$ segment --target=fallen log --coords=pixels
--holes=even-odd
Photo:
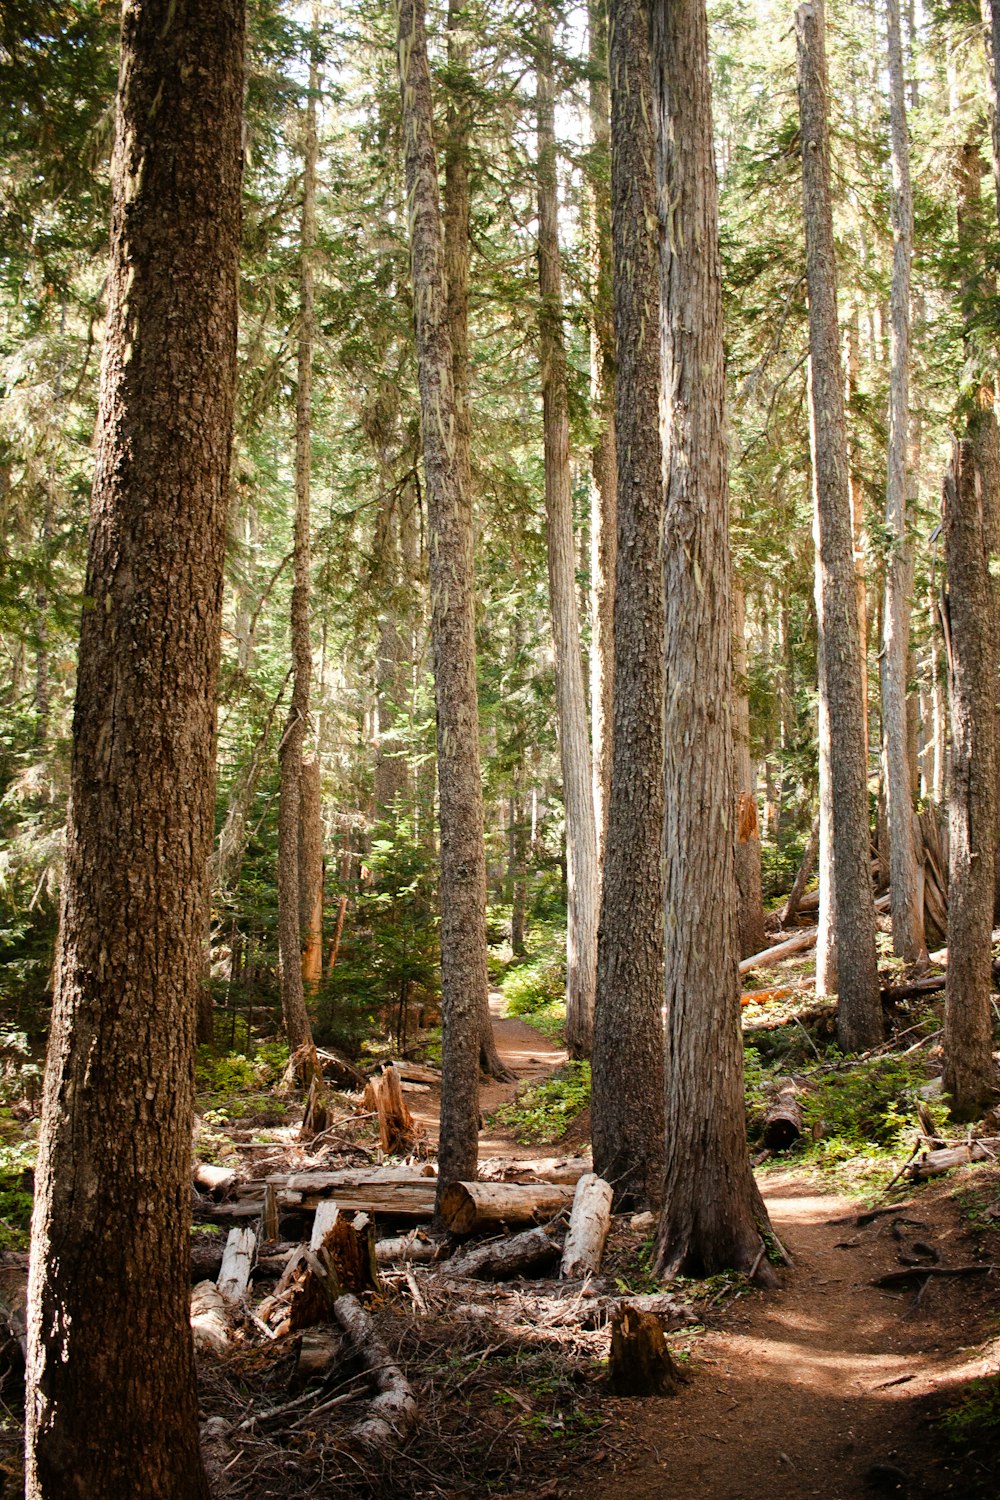
[[[741,976],[755,969],[770,966],[798,952],[807,950],[815,945],[818,928],[812,927],[784,940],[780,943],[740,961],[739,972]]]
[[[442,1079],[441,1070],[422,1064],[401,1060],[395,1060],[388,1065],[393,1067],[402,1081],[423,1084],[431,1086],[440,1087]]]
[[[553,1262],[560,1254],[560,1245],[551,1226],[534,1229],[485,1244],[457,1255],[444,1266],[442,1273],[447,1278],[469,1278],[505,1280],[539,1271]]]
[[[234,1168],[198,1162],[193,1170],[193,1180],[196,1186],[218,1198],[223,1198],[236,1181],[237,1174]]]
[[[366,1444],[382,1445],[403,1439],[413,1427],[417,1414],[417,1405],[411,1388],[401,1370],[391,1359],[387,1348],[379,1338],[370,1317],[355,1297],[348,1294],[336,1299],[333,1311],[354,1352],[374,1378],[379,1394],[372,1403],[368,1415],[352,1429],[352,1435]]]
[[[765,1115],[762,1136],[764,1146],[773,1151],[787,1150],[800,1137],[802,1130],[802,1114],[794,1084],[785,1082],[767,1109]]]
[[[977,1140],[925,1153],[907,1168],[907,1174],[913,1181],[922,1181],[971,1162],[995,1160],[1000,1148],[1000,1137]]]
[[[228,1236],[217,1281],[218,1290],[226,1301],[234,1304],[244,1300],[248,1288],[256,1243],[255,1233],[249,1229],[233,1229]]]
[[[440,1193],[440,1213],[445,1226],[455,1234],[468,1234],[478,1229],[507,1224],[540,1223],[551,1219],[571,1207],[576,1189],[564,1184],[528,1183],[453,1182],[446,1185]]]
[[[662,1396],[676,1394],[679,1382],[677,1372],[666,1345],[661,1324],[653,1314],[641,1311],[626,1301],[620,1305],[613,1318],[608,1376],[609,1387],[616,1396]]]
[[[568,1158],[550,1158],[535,1160],[513,1160],[503,1157],[484,1159],[479,1165],[479,1177],[480,1181],[527,1182],[539,1182],[575,1185],[582,1176],[593,1171],[592,1161],[588,1155]]]
[[[580,1178],[576,1186],[569,1225],[560,1267],[560,1279],[570,1279],[598,1273],[610,1227],[613,1192],[610,1184],[593,1172]]]
[[[436,1258],[439,1248],[434,1242],[426,1238],[420,1230],[415,1230],[404,1236],[384,1239],[375,1242],[375,1254],[378,1264],[386,1264],[397,1261],[417,1263],[430,1263]]]
[[[191,1298],[190,1321],[196,1352],[222,1354],[229,1347],[231,1306],[214,1282],[204,1281],[194,1287]]]

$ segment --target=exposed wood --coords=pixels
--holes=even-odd
[[[569,1225],[560,1267],[560,1278],[567,1279],[598,1273],[611,1223],[612,1186],[593,1172],[580,1178],[576,1186]]]
[[[217,1198],[224,1198],[236,1180],[237,1174],[235,1169],[198,1162],[193,1173],[193,1180],[196,1186],[212,1194]]]
[[[585,1328],[601,1327],[610,1322],[620,1308],[626,1303],[640,1312],[654,1316],[658,1319],[662,1328],[668,1331],[691,1325],[700,1321],[700,1314],[692,1307],[668,1293],[654,1293],[629,1296],[624,1299],[617,1296],[597,1299],[585,1316],[581,1326]]]
[[[503,1157],[486,1159],[480,1163],[480,1180],[559,1183],[575,1185],[583,1175],[594,1170],[588,1156],[569,1158],[551,1158],[523,1161]]]
[[[231,1305],[213,1282],[205,1281],[195,1286],[191,1294],[190,1320],[195,1348],[199,1353],[223,1354],[229,1347]]]
[[[976,1161],[994,1160],[1000,1148],[1000,1138],[983,1138],[983,1140],[945,1148],[924,1154],[908,1168],[908,1175],[915,1181],[921,1181],[942,1174],[955,1168]]]
[[[419,1263],[430,1263],[437,1257],[440,1247],[424,1236],[420,1230],[415,1230],[406,1235],[376,1241],[375,1248],[376,1261],[381,1265],[397,1261]]]
[[[439,1201],[441,1215],[446,1227],[455,1234],[468,1234],[478,1229],[505,1224],[541,1223],[572,1207],[575,1189],[566,1185],[533,1183],[529,1184],[477,1182],[455,1182],[446,1184],[441,1191]]]
[[[395,1060],[387,1065],[395,1069],[400,1079],[405,1082],[413,1082],[440,1087],[442,1079],[441,1070],[422,1064],[401,1060]]]
[[[381,1149],[387,1154],[405,1154],[412,1150],[416,1136],[413,1118],[403,1097],[399,1074],[391,1064],[384,1069],[380,1078],[370,1079],[366,1087],[364,1098],[365,1106],[377,1114]]]
[[[771,947],[740,961],[738,972],[742,975],[756,969],[773,965],[798,952],[804,951],[814,946],[817,939],[817,927],[811,927]]]
[[[355,1091],[363,1091],[367,1080],[359,1068],[340,1052],[327,1048],[317,1048],[317,1054],[324,1078],[340,1087]]]
[[[802,1116],[795,1086],[787,1082],[780,1090],[766,1111],[762,1135],[763,1145],[773,1151],[785,1150],[800,1137],[802,1129]]]
[[[295,1369],[295,1379],[297,1384],[306,1384],[309,1380],[321,1379],[328,1374],[341,1359],[343,1354],[343,1340],[339,1333],[327,1327],[317,1327],[303,1332]]]
[[[310,1250],[315,1251],[323,1246],[326,1235],[333,1230],[339,1214],[337,1203],[333,1200],[325,1200],[318,1205],[315,1214],[309,1245]]]
[[[551,1227],[540,1227],[485,1244],[462,1253],[446,1263],[442,1274],[450,1278],[466,1277],[483,1279],[502,1280],[531,1273],[538,1274],[560,1255],[560,1245]]]
[[[653,1313],[642,1311],[626,1301],[619,1306],[612,1321],[611,1346],[608,1374],[608,1386],[615,1395],[643,1397],[675,1395],[680,1380],[667,1348],[661,1323]]]
[[[280,1220],[278,1210],[277,1194],[273,1185],[269,1184],[265,1188],[261,1218],[263,1239],[269,1243],[277,1240],[280,1233]]]
[[[229,1303],[239,1303],[246,1296],[256,1244],[256,1236],[252,1230],[235,1228],[231,1231],[227,1239],[217,1283],[220,1293]]]
[[[417,1404],[412,1391],[401,1370],[392,1360],[387,1349],[378,1336],[370,1317],[354,1296],[346,1295],[337,1299],[334,1308],[335,1317],[345,1332],[353,1350],[374,1378],[379,1394],[372,1403],[367,1417],[352,1429],[353,1436],[368,1444],[379,1445],[402,1440],[413,1426],[417,1415]]]

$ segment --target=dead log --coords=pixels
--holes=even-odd
[[[763,1145],[774,1152],[786,1150],[800,1137],[802,1129],[802,1116],[794,1084],[785,1081],[766,1111],[762,1134]]]
[[[426,1238],[420,1230],[415,1230],[404,1236],[380,1240],[375,1242],[375,1253],[377,1262],[381,1265],[397,1261],[417,1263],[430,1263],[437,1257],[440,1248],[432,1241]]]
[[[234,1168],[199,1162],[194,1168],[193,1179],[195,1185],[203,1191],[211,1193],[217,1199],[224,1198],[236,1181],[237,1174]]]
[[[801,904],[805,888],[814,868],[818,852],[820,824],[818,813],[814,820],[793,885],[780,916],[781,926],[787,926],[792,922]]]
[[[741,976],[752,970],[773,965],[798,952],[806,950],[816,945],[817,927],[811,927],[771,947],[740,961],[739,972]]]
[[[583,1329],[594,1329],[606,1326],[625,1303],[639,1311],[656,1317],[662,1328],[668,1331],[695,1324],[700,1321],[700,1316],[692,1307],[667,1293],[654,1293],[630,1296],[624,1299],[620,1296],[602,1297],[591,1304],[581,1324]]]
[[[891,1003],[943,990],[946,984],[946,975],[939,975],[913,980],[903,984],[886,986],[881,991],[882,1000]]]
[[[575,1189],[563,1184],[527,1183],[456,1182],[447,1184],[440,1193],[440,1213],[445,1226],[455,1234],[468,1234],[478,1229],[509,1224],[540,1223],[551,1219],[571,1207]]]
[[[616,1310],[611,1327],[611,1349],[608,1372],[608,1386],[615,1395],[633,1397],[664,1396],[677,1394],[679,1377],[666,1345],[662,1327],[656,1316],[625,1302]]]
[[[305,1385],[308,1381],[325,1377],[340,1360],[343,1353],[343,1341],[340,1335],[328,1327],[317,1327],[303,1332],[295,1368],[294,1381],[295,1385]]]
[[[449,1278],[470,1278],[502,1280],[539,1272],[554,1261],[560,1254],[560,1245],[551,1226],[540,1227],[482,1245],[457,1255],[444,1266],[442,1274]]]
[[[352,1429],[352,1435],[366,1444],[379,1445],[402,1440],[413,1427],[417,1414],[417,1405],[411,1388],[399,1367],[393,1362],[385,1345],[379,1338],[369,1315],[353,1295],[345,1295],[338,1298],[334,1306],[334,1315],[345,1333],[353,1351],[374,1378],[379,1394],[372,1403],[367,1417]]]
[[[205,1281],[195,1286],[192,1292],[190,1318],[195,1348],[198,1353],[222,1354],[228,1349],[231,1331],[230,1322],[232,1307],[213,1282]]]
[[[570,1158],[549,1158],[534,1160],[514,1160],[504,1157],[488,1158],[479,1163],[479,1179],[508,1182],[539,1182],[575,1185],[582,1176],[593,1171],[592,1161],[589,1156],[577,1156]]]
[[[228,1236],[217,1281],[219,1291],[229,1303],[238,1303],[245,1298],[249,1283],[257,1237],[251,1229],[233,1229]]]
[[[610,1227],[613,1191],[609,1183],[593,1173],[582,1176],[576,1186],[569,1226],[560,1267],[560,1279],[570,1279],[598,1273]]]
[[[422,1064],[401,1060],[395,1060],[389,1066],[393,1067],[402,1081],[422,1084],[440,1088],[442,1078],[441,1070]]]
[[[384,1069],[380,1078],[368,1080],[364,1096],[365,1108],[377,1114],[381,1149],[387,1154],[406,1154],[412,1150],[416,1139],[415,1125],[402,1093],[399,1074],[391,1064]]]
[[[1000,1150],[1000,1138],[986,1138],[925,1153],[907,1169],[907,1174],[913,1181],[922,1181],[972,1162],[994,1160]]]

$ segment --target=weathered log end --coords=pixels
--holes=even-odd
[[[798,1140],[802,1131],[802,1115],[794,1085],[787,1085],[779,1090],[766,1112],[762,1136],[764,1146],[773,1151],[785,1151]]]
[[[608,1385],[613,1394],[621,1396],[667,1396],[676,1394],[680,1382],[678,1373],[668,1350],[660,1321],[653,1313],[642,1311],[628,1303],[623,1303],[616,1312],[612,1322]]]

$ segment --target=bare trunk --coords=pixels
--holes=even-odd
[[[424,24],[423,0],[401,0],[398,9],[398,68],[401,87],[419,387],[428,516],[431,599],[431,629],[436,702],[439,795],[441,939],[443,1036],[439,1182],[476,1178],[478,1154],[478,1060],[484,999],[487,988],[485,915],[486,885],[476,686],[472,510],[459,461],[444,241],[439,202],[431,87]]]
[[[300,236],[300,262],[295,449],[294,577],[290,621],[293,684],[289,712],[279,752],[280,776],[278,854],[278,929],[283,1020],[291,1054],[308,1057],[313,1043],[303,984],[300,870],[299,859],[302,763],[308,722],[312,660],[310,640],[310,500],[312,367],[315,328],[313,260],[316,240],[315,196],[317,152],[316,101],[318,70],[314,59],[310,65],[308,98],[305,119],[303,197]]]
[[[81,628],[62,918],[36,1180],[28,1331],[26,1493],[30,1500],[114,1500],[137,1494],[153,1500],[208,1500],[201,1459],[191,1331],[189,1206],[195,1012],[202,969],[214,807],[216,693],[235,381],[244,37],[244,11],[238,0],[178,10],[166,0],[128,1],[123,8],[109,282],[86,592]]]
[[[958,1119],[975,1118],[995,1097],[997,1079],[992,1057],[991,972],[991,935],[994,894],[994,844],[996,821],[996,587],[989,570],[997,548],[997,489],[1000,467],[996,421],[991,411],[978,411],[970,418],[966,438],[957,442],[945,481],[943,503],[947,558],[952,738],[949,808],[948,958],[944,1042],[944,1088]]]
[[[658,196],[661,238],[662,418],[666,442],[664,561],[666,703],[665,726],[665,847],[666,1153],[662,1212],[653,1255],[657,1275],[701,1274],[758,1264],[767,1215],[750,1168],[746,1139],[739,995],[733,829],[734,778],[731,584],[720,266],[706,16],[703,0],[655,0],[652,10],[654,105],[659,147]]]
[[[569,422],[558,222],[558,206],[554,120],[553,25],[547,0],[539,0],[538,17],[537,93],[539,290],[539,332],[542,378],[546,522],[551,614],[555,653],[557,714],[566,822],[567,910],[567,968],[566,1039],[571,1057],[589,1057],[593,1031],[599,885],[588,723],[580,637],[569,447]]]
[[[817,538],[816,606],[820,641],[820,743],[828,758],[829,774],[821,786],[821,923],[832,872],[833,897],[824,910],[833,912],[837,955],[838,1043],[847,1052],[877,1044],[882,1034],[874,933],[874,911],[869,864],[869,834],[860,639],[858,629],[844,411],[837,324],[836,278],[830,185],[823,0],[809,0],[796,10],[796,22],[810,341],[810,409]],[[824,849],[824,822],[831,832]]]
[[[299,871],[300,915],[302,938],[302,976],[305,991],[315,993],[322,979],[323,945],[323,890],[324,884],[321,770],[318,756],[313,755],[303,761],[300,770],[301,801],[300,806]]]
[[[910,777],[906,687],[909,655],[909,621],[913,571],[911,547],[907,537],[907,459],[909,430],[910,264],[912,255],[913,212],[898,0],[887,0],[888,61],[893,189],[892,212],[894,247],[891,292],[891,351],[888,468],[885,514],[886,555],[881,670],[883,769],[888,824],[893,950],[908,963],[926,962],[927,954],[923,925],[922,893],[913,835],[913,790]]]
[[[760,834],[749,739],[749,706],[746,677],[745,608],[742,588],[734,583],[733,593],[734,709],[734,741],[736,788],[735,817],[738,943],[741,958],[759,951],[765,943]]]
[[[596,1172],[612,1184],[618,1205],[660,1201],[663,1165],[663,795],[663,460],[659,426],[660,399],[659,254],[656,209],[656,144],[653,130],[648,11],[644,0],[613,0],[610,10],[612,98],[612,198],[614,243],[619,491],[615,618],[616,660],[611,794],[603,875],[592,1084],[592,1133]]]

